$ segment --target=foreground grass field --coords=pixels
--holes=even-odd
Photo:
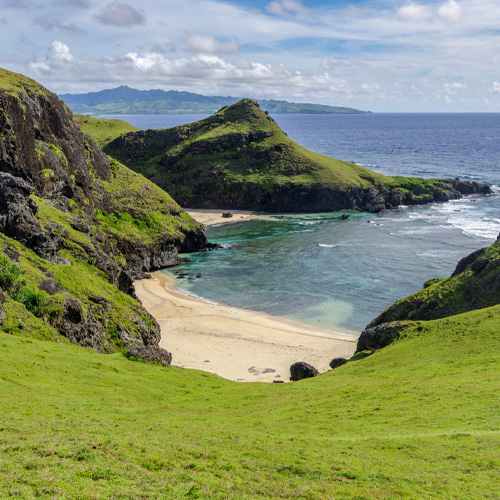
[[[411,324],[399,341],[365,359],[351,362],[323,376],[291,384],[237,384],[203,372],[161,367],[127,360],[122,354],[100,355],[86,349],[0,333],[0,397],[0,498],[115,499],[178,498],[229,499],[280,498],[323,499],[375,499],[424,498],[457,499],[500,498],[498,475],[500,464],[500,321],[500,305],[445,319]]]

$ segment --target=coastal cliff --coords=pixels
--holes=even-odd
[[[358,165],[311,152],[289,139],[276,123],[255,101],[245,99],[231,106],[226,106],[212,116],[197,122],[165,130],[145,130],[122,135],[103,148],[106,152],[168,191],[181,205],[190,207],[299,212],[332,211],[351,209],[379,212],[403,205],[413,205],[460,198],[465,194],[487,194],[491,192],[489,186],[452,179],[427,179],[384,176]]]
[[[57,338],[61,335],[71,341],[106,353],[129,346],[157,345],[159,338],[159,326],[134,297],[133,280],[145,276],[145,272],[175,264],[180,261],[179,253],[204,248],[207,242],[204,231],[169,195],[150,182],[105,155],[88,135],[82,132],[73,119],[72,113],[56,95],[24,76],[0,69],[0,265],[1,327],[9,332],[21,334],[31,331],[35,336]],[[44,308],[34,307],[34,303],[44,304]]]

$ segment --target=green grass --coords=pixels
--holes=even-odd
[[[369,170],[361,166],[312,152],[289,139],[272,118],[262,111],[254,101],[245,99],[232,106],[226,106],[209,118],[146,136],[141,132],[126,135],[125,140],[136,147],[119,148],[116,143],[105,147],[106,152],[168,191],[177,200],[186,206],[192,203],[199,203],[218,194],[236,192],[241,189],[255,191],[261,196],[280,190],[282,185],[309,187],[319,185],[338,190],[342,190],[394,183],[394,179]]]
[[[113,498],[217,498],[390,499],[411,498],[470,499],[499,497],[500,400],[496,396],[499,390],[500,306],[449,318],[410,325],[401,340],[361,361],[351,362],[325,375],[293,384],[238,384],[201,372],[128,361],[120,354],[104,356],[82,348],[0,334],[2,405],[0,411],[0,497],[104,499]]]
[[[88,116],[75,114],[74,118],[76,122],[84,132],[88,133],[96,143],[101,148],[116,138],[123,134],[139,130],[138,128],[122,120],[116,119],[103,119],[90,117]]]
[[[46,91],[44,87],[35,81],[21,74],[15,73],[0,67],[0,88],[3,91],[15,96],[19,96],[19,94],[24,92],[26,93],[33,92],[45,95]]]

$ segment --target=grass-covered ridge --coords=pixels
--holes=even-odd
[[[0,366],[0,388],[3,394],[0,415],[0,496],[73,499],[146,498],[254,499],[258,498],[349,499],[459,499],[496,498],[500,495],[498,480],[500,434],[499,375],[499,306],[408,327],[399,341],[361,361],[351,362],[327,374],[293,384],[238,384],[201,372],[129,362],[120,354],[104,356],[79,348],[0,334],[0,351],[5,362]]]
[[[151,130],[134,132],[118,137],[104,148],[106,152],[168,191],[183,206],[257,209],[271,211],[331,211],[345,209],[362,209],[378,211],[405,203],[414,204],[460,197],[459,181],[414,179],[385,176],[356,164],[326,156],[310,151],[288,138],[272,118],[250,99],[243,99],[237,103],[223,108],[213,115],[203,120],[165,130]]]
[[[96,143],[101,148],[119,136],[126,133],[131,132],[138,131],[139,129],[125,121],[117,119],[111,119],[95,118],[83,115],[75,114],[74,118],[76,122],[84,132],[88,133]]]

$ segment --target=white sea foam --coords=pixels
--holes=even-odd
[[[333,248],[337,247],[337,245],[333,244],[324,244],[320,243],[319,245],[320,247]]]

